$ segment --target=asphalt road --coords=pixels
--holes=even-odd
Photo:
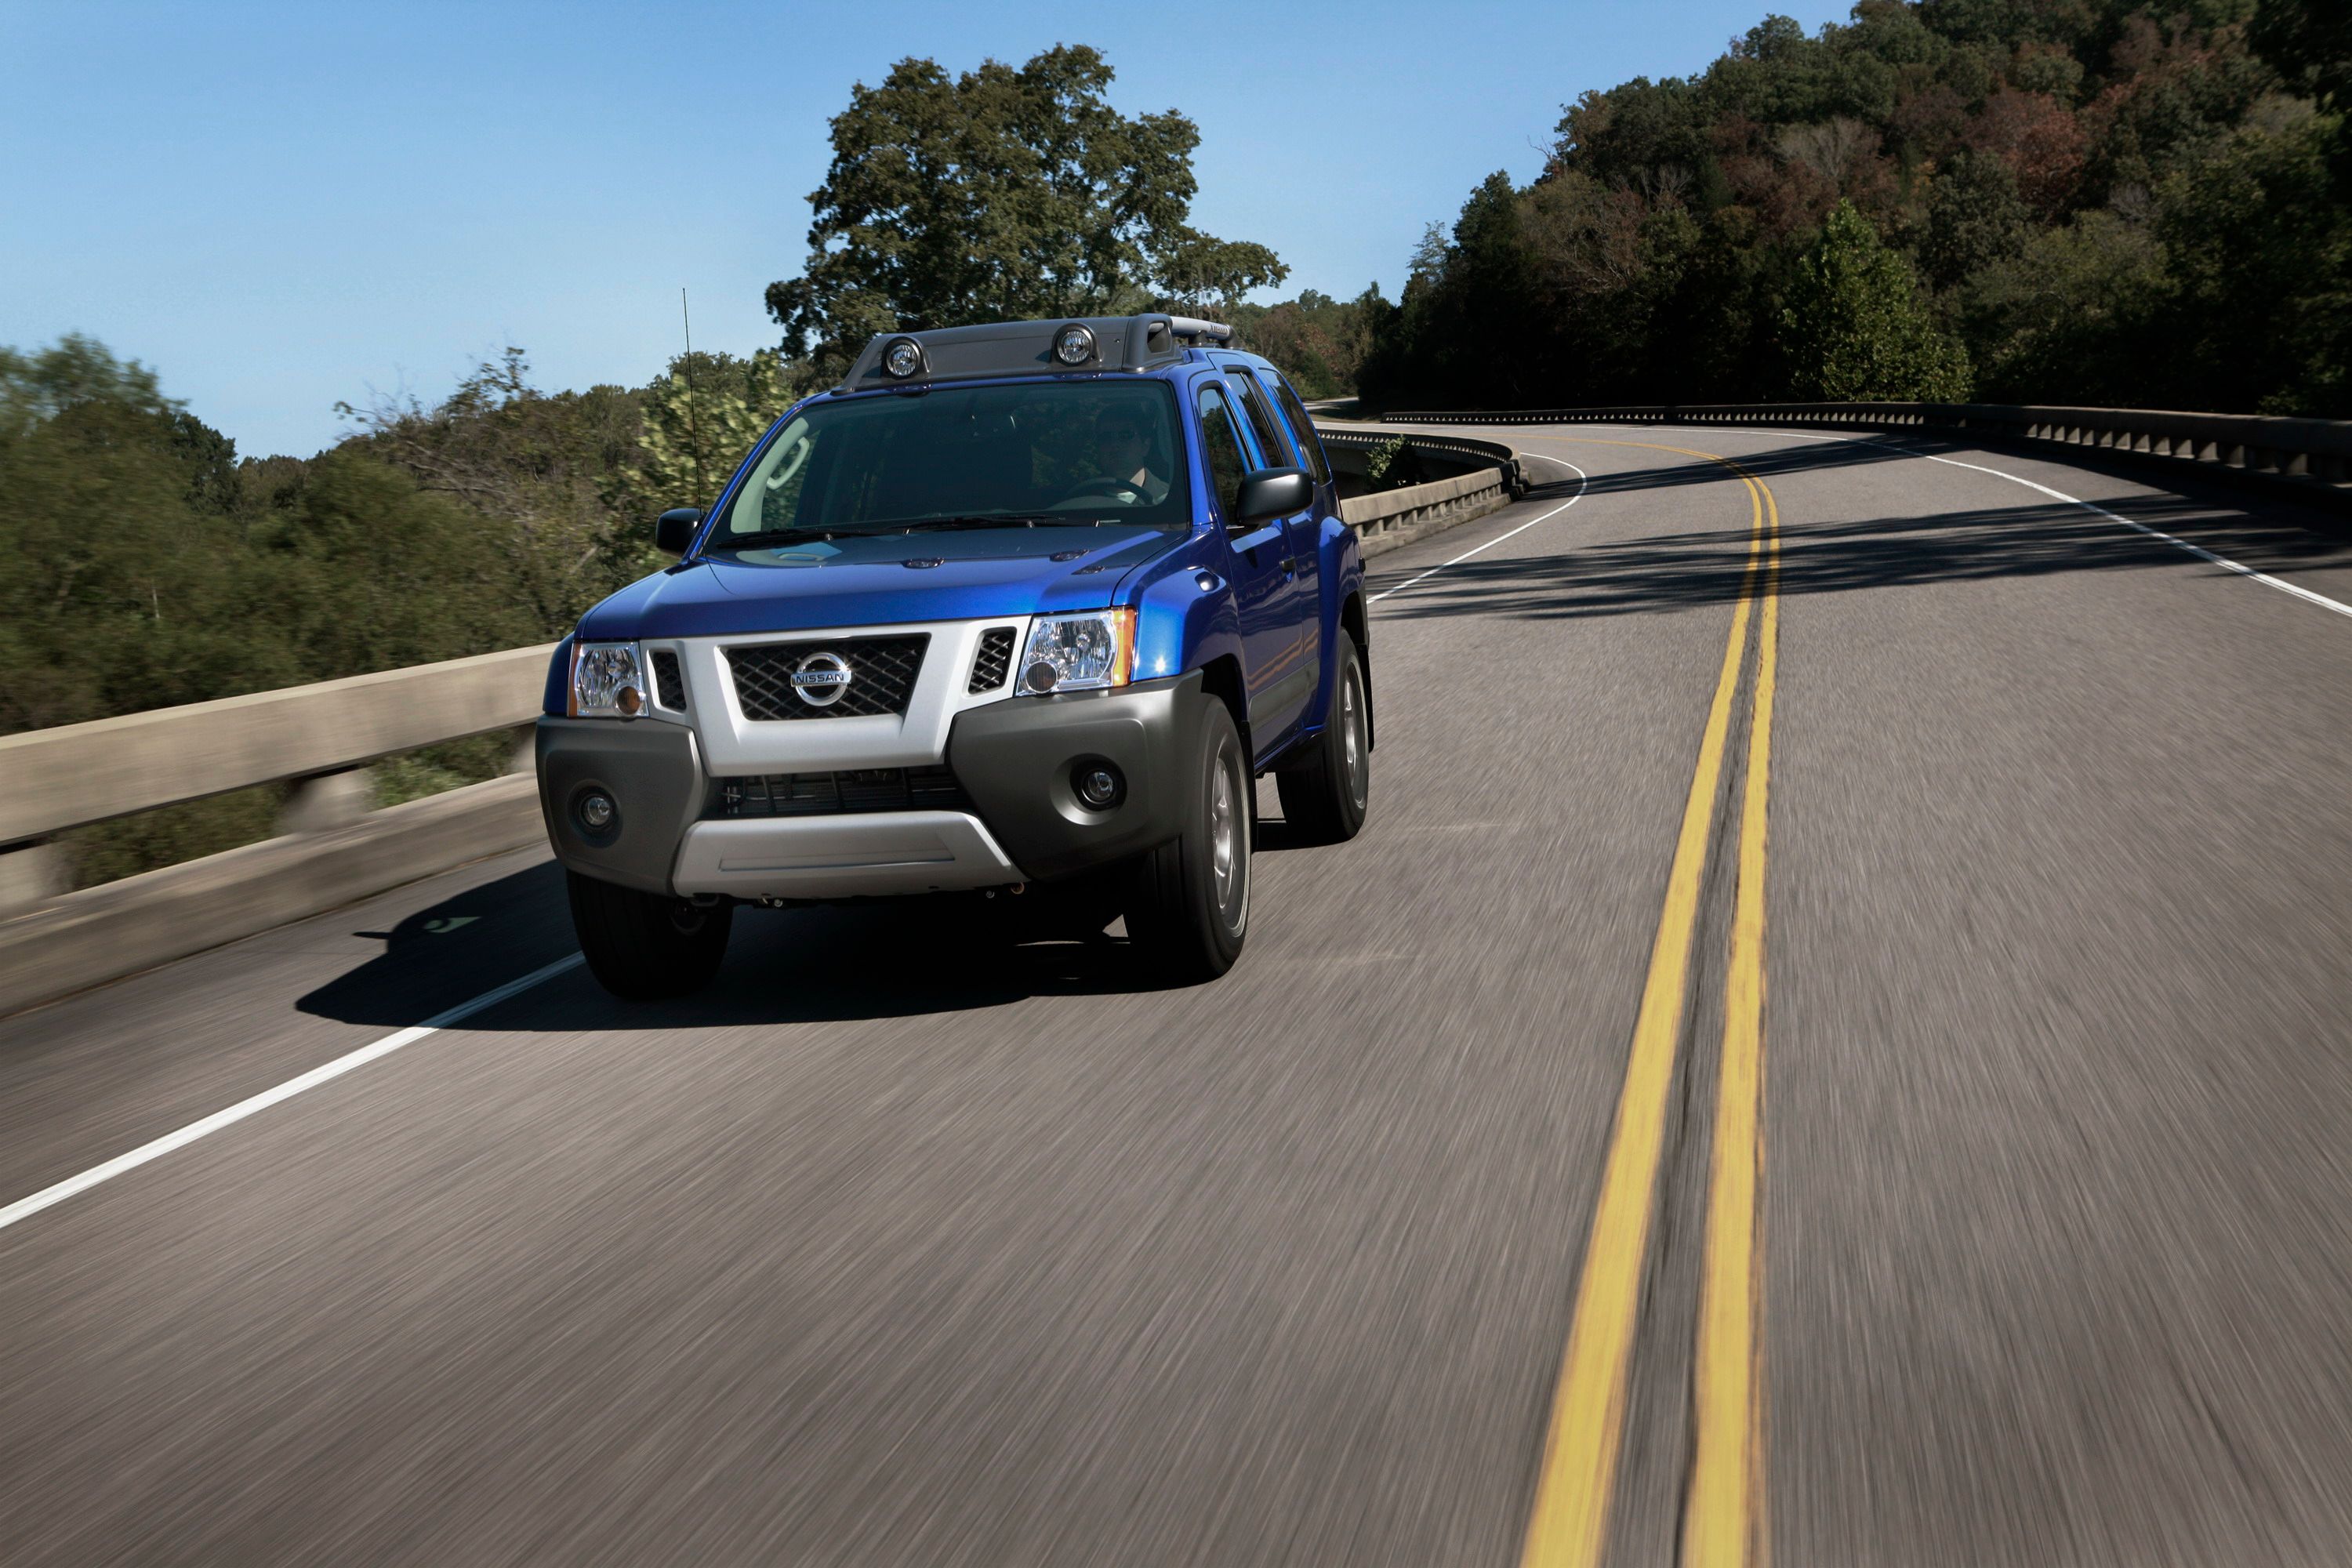
[[[1558,480],[1521,505],[1375,562],[1378,748],[1370,826],[1341,848],[1288,846],[1268,787],[1249,952],[1213,986],[1139,992],[1115,939],[995,950],[900,912],[747,914],[718,986],[688,1003],[623,1006],[574,969],[0,1228],[0,1563],[2336,1563],[2352,1558],[2352,619],[2277,584],[2352,605],[2352,528],[2279,503],[2033,455],[1737,430],[1576,427],[1506,433]],[[551,866],[517,855],[0,1023],[0,1209],[570,953]],[[2273,575],[2262,582],[2002,475],[2019,476]]]

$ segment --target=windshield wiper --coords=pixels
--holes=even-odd
[[[894,533],[1047,526],[1092,526],[1097,520],[1081,515],[992,513],[914,519],[837,528],[789,528],[714,537],[705,549],[738,549],[852,538],[871,538]]]
[[[988,528],[1033,527],[1042,524],[1055,525],[1077,520],[1051,515],[998,513],[961,515],[916,520],[876,525],[876,531],[930,531]]]
[[[709,542],[705,549],[736,549],[831,540],[837,531],[795,528],[790,528],[719,536]]]

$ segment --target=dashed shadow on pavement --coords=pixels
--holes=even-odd
[[[1820,500],[1776,490],[1780,510],[1780,592],[1802,595],[2102,570],[2162,568],[2219,574],[2221,568],[2072,503],[2040,498],[2011,507],[1963,509],[1913,516],[1807,520],[1802,511],[1821,510]],[[1383,614],[1421,618],[1469,616],[1565,618],[1657,612],[1734,602],[1746,583],[1750,547],[1744,509],[1717,528],[1594,543],[1589,527],[1552,554],[1471,559],[1383,606]],[[2291,505],[2250,511],[2244,502],[2161,492],[2114,502],[2110,509],[2260,570],[2274,571],[2352,566],[2352,538],[2326,516]],[[1741,467],[1765,479],[1844,468],[1900,456],[1885,448],[1824,446],[1736,457]],[[1593,476],[1587,495],[1628,495],[1704,483],[1736,486],[1738,480],[1718,465],[1696,460]]]

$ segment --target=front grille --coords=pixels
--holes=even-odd
[[[1013,651],[1014,627],[991,627],[982,634],[968,683],[968,693],[975,694],[996,689],[1003,686],[1009,675]]]
[[[927,634],[898,637],[849,638],[833,641],[736,646],[726,649],[744,716],[755,721],[904,714],[912,695],[929,638]],[[851,676],[837,700],[823,705],[808,702],[794,688],[791,679],[801,663],[819,652],[835,655],[847,666]]]
[[[687,706],[685,687],[679,658],[674,650],[656,649],[651,655],[657,700],[663,708],[683,712]]]
[[[900,770],[893,768],[721,778],[715,815],[725,817],[795,816],[914,810],[970,810],[969,802],[948,767],[937,765]]]

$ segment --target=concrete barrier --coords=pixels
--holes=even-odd
[[[1581,423],[1765,426],[1892,431],[1937,431],[2021,444],[2051,443],[2101,448],[2124,456],[2263,483],[2339,507],[2352,508],[2352,422],[2189,412],[2068,406],[1884,402],[1616,406],[1506,410],[1397,411],[1381,416],[1384,424],[1498,426]]]
[[[1342,519],[1359,533],[1362,553],[1368,559],[1467,521],[1508,503],[1515,495],[1507,472],[1497,469],[1483,469],[1425,484],[1344,500],[1341,509]]]
[[[1341,502],[1341,518],[1358,531],[1364,554],[1368,559],[1478,517],[1524,494],[1528,486],[1516,451],[1502,443],[1414,435],[1404,437],[1423,458],[1462,470],[1424,484],[1348,498]],[[1401,434],[1372,429],[1339,429],[1318,425],[1318,436],[1336,466],[1394,443]]]
[[[259,784],[337,773],[406,750],[527,724],[540,712],[551,644],[24,733],[0,740],[0,846],[14,845],[80,826]]]

